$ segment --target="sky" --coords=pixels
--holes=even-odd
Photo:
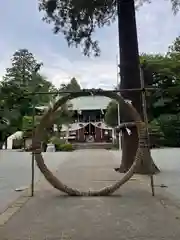
[[[72,77],[76,78],[83,88],[96,88],[111,89],[115,87],[117,82],[117,59],[118,49],[117,24],[115,23],[109,27],[98,30],[95,35],[100,44],[101,52],[101,56],[97,58],[91,57],[90,58],[83,56],[80,48],[68,48],[67,44],[62,34],[54,35],[52,31],[52,25],[45,24],[42,20],[42,14],[38,10],[38,0],[0,0],[0,30],[1,34],[0,43],[0,79],[5,73],[5,69],[11,66],[11,58],[14,52],[19,49],[25,48],[32,52],[37,60],[44,63],[41,73],[47,77],[53,84],[59,87],[61,83],[67,83]],[[145,4],[136,12],[137,20],[138,37],[139,45],[139,51],[149,53],[165,53],[170,45],[180,33],[180,14],[173,15],[171,8],[170,0],[152,0],[152,4]]]

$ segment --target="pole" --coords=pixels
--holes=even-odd
[[[144,74],[142,69],[140,66],[140,76],[142,92],[142,104],[144,120],[146,127],[146,131],[149,151],[150,153],[150,147],[149,149],[150,142],[149,135],[148,124],[147,107],[146,98],[146,94],[144,80]],[[153,166],[152,167],[153,162],[151,160],[150,164],[151,164],[150,180],[151,190],[152,192],[152,196],[155,196],[154,184],[154,180],[152,172]]]
[[[90,115],[89,117],[89,136],[90,134],[91,129],[90,122]]]
[[[102,92],[106,93],[110,92],[114,93],[118,93],[133,92],[141,92],[141,88],[126,88],[122,89],[117,89],[109,90],[93,89],[83,89],[79,91],[73,92],[75,91],[57,91],[47,92],[43,92],[39,91],[38,94],[39,95],[55,95],[62,94],[81,93],[89,93],[87,94],[92,95],[92,93],[96,94],[97,93],[102,93]],[[157,87],[153,87],[149,88],[150,87],[146,88],[146,91],[153,92],[160,91],[163,90]],[[38,93],[32,92],[28,92],[30,93],[25,93],[23,96],[23,98],[27,96],[35,95]],[[169,90],[174,89],[174,87],[170,87]]]
[[[34,165],[35,161],[35,154],[33,149],[32,148],[32,152],[31,167],[31,197],[35,196],[34,195],[34,169],[35,171],[34,167],[35,163]],[[33,145],[34,134],[35,124],[35,102],[33,98],[33,109],[32,124],[32,147]]]
[[[79,114],[78,110],[77,113],[78,123],[80,123]],[[77,131],[77,137],[79,142],[79,127]]]
[[[36,96],[35,94],[42,86],[40,83],[39,86],[38,84],[33,92],[32,105],[32,147],[33,145],[34,138],[35,124],[35,100]],[[35,172],[35,154],[34,149],[32,149],[32,153],[31,166],[31,197],[35,196],[34,195],[34,188]],[[33,76],[36,76],[37,73],[40,69],[42,65],[42,63],[37,63],[33,72],[31,76],[33,80]]]
[[[118,60],[118,56],[116,56],[116,60],[117,72],[117,87],[119,90],[119,82],[120,84],[119,79],[119,73]],[[122,150],[121,137],[121,131],[119,131],[118,136],[119,146],[119,150]],[[118,112],[118,126],[119,126],[121,122],[120,115],[120,105],[118,102],[118,110],[117,108]],[[119,94],[118,92],[117,94]]]

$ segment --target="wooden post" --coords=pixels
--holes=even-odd
[[[35,156],[34,151],[32,148],[32,152],[31,167],[31,197],[35,196],[34,195],[34,172],[35,168],[34,170]],[[34,136],[35,124],[35,102],[33,98],[33,110],[32,125],[32,130],[33,128],[32,133],[32,143],[33,141]],[[35,97],[34,95],[33,97]]]
[[[149,136],[148,123],[147,108],[146,97],[146,93],[144,81],[144,76],[142,68],[140,66],[140,76],[141,84],[142,92],[141,90],[142,102],[142,108],[143,112],[144,120],[146,127],[147,138],[149,151],[150,151],[150,141]],[[154,180],[152,171],[153,167],[153,163],[152,161],[150,162],[151,166],[150,181],[150,182],[152,194],[152,196],[155,196],[154,184]]]

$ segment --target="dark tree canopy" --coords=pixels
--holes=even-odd
[[[115,21],[117,14],[116,0],[39,0],[39,7],[40,11],[44,11],[45,15],[43,19],[46,22],[54,25],[54,33],[56,34],[60,32],[64,35],[67,41],[69,46],[83,46],[83,51],[84,55],[89,55],[93,52],[97,57],[100,53],[100,49],[97,40],[93,40],[93,35],[97,28],[101,28],[111,24]],[[179,10],[180,6],[180,0],[169,0],[172,4],[173,11],[175,13]],[[152,0],[135,0],[136,6],[138,6],[145,2],[152,2]],[[127,4],[134,0],[120,0],[122,4]]]
[[[100,28],[106,25],[110,25],[115,19],[116,15],[116,0],[108,0],[106,1],[102,0],[94,1],[90,0],[86,1],[82,0],[52,0],[48,1],[44,0],[40,0],[40,10],[43,10],[46,14],[43,19],[48,23],[54,23],[54,34],[59,32],[63,33],[67,41],[69,46],[74,46],[83,45],[84,55],[89,55],[92,50],[98,56],[100,52],[97,41],[92,40],[92,36],[96,29],[96,27]]]
[[[105,120],[106,124],[112,127],[116,127],[118,124],[118,105],[116,101],[114,100],[112,100],[109,104],[107,108],[105,116]]]
[[[81,87],[77,81],[76,78],[73,77],[70,81],[71,82],[67,84],[67,90],[72,91],[80,91],[81,89]]]

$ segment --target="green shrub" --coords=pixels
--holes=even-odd
[[[66,143],[65,142],[65,140],[64,139],[60,139],[59,137],[54,136],[50,138],[49,142],[55,145],[58,145]]]
[[[66,144],[64,139],[61,139],[55,136],[54,136],[48,141],[51,142],[53,144],[54,144],[56,151],[72,151],[74,150],[72,144],[68,144],[70,143]]]
[[[158,118],[153,120],[150,124],[150,130],[151,136],[150,134],[151,140],[151,144],[155,145],[171,147],[179,147],[180,145],[180,116],[178,113],[177,115],[173,114],[163,114],[158,117]]]
[[[55,150],[57,151],[61,151],[61,145],[63,144],[55,144]]]
[[[68,143],[69,144],[61,144],[57,146],[55,147],[57,147],[56,150],[57,151],[73,151],[74,150],[73,145]]]

